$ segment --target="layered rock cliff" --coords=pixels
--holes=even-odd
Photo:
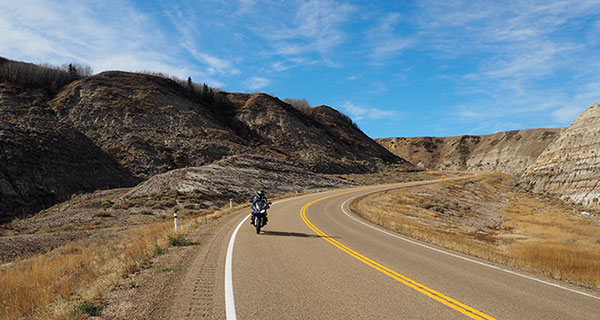
[[[587,109],[552,143],[548,146],[530,167],[524,172],[524,178],[535,191],[550,193],[561,198],[570,200],[594,208],[600,208],[600,104],[594,104]]]
[[[511,131],[479,136],[468,135],[451,137],[429,137],[376,139],[376,141],[398,156],[407,160],[422,168],[439,170],[496,171],[517,175],[521,174],[529,165],[533,163],[548,145],[558,138],[563,129],[529,129]]]

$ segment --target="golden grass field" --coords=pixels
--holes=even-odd
[[[143,225],[128,229],[113,240],[91,242],[79,241],[65,245],[40,255],[14,262],[10,266],[0,269],[0,319],[73,319],[86,318],[85,314],[77,311],[78,306],[100,300],[102,295],[116,285],[120,279],[143,267],[155,256],[166,250],[169,245],[169,240],[176,236],[174,231],[173,222],[170,218],[167,221]],[[239,207],[197,216],[189,216],[179,219],[178,235],[184,235],[190,230],[198,226]]]
[[[443,247],[492,261],[535,272],[588,287],[600,289],[600,215],[593,211],[589,215],[581,214],[583,208],[541,195],[532,194],[516,188],[516,179],[504,174],[488,174],[483,176],[455,181],[449,181],[434,185],[392,190],[374,194],[358,199],[352,203],[352,210],[369,221],[402,234]]]

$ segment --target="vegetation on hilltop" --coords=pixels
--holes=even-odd
[[[51,94],[55,93],[70,82],[92,74],[92,69],[88,66],[70,63],[60,66],[53,66],[49,64],[45,64],[39,65],[30,63],[13,61],[0,56],[0,82],[8,82],[32,89],[37,89],[41,88],[46,90]]]

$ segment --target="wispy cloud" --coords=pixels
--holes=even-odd
[[[586,84],[600,82],[600,74],[589,58],[589,39],[594,38],[593,28],[586,28],[587,18],[600,14],[600,4],[596,1],[515,2],[508,5],[498,2],[454,1],[450,2],[420,1],[418,20],[419,48],[431,48],[438,60],[455,61],[464,66],[467,61],[472,66],[464,69],[462,75],[455,78],[459,88],[469,89],[458,93],[465,99],[472,99],[467,105],[459,104],[452,110],[466,121],[473,119],[492,122],[501,120],[505,122],[512,116],[531,120],[551,115],[556,124],[568,124],[580,111],[593,102],[593,98],[587,93]],[[578,37],[573,37],[574,32],[580,33]],[[564,85],[556,86],[562,80]],[[582,66],[586,66],[587,70],[581,70]]]
[[[269,9],[273,18],[266,24],[263,14],[255,15],[262,19],[250,28],[273,48],[272,53],[279,56],[290,56],[295,57],[313,54],[318,54],[321,63],[328,65],[335,65],[334,59],[330,58],[333,49],[346,41],[347,37],[344,27],[356,9],[355,5],[331,0],[314,0],[303,2],[284,2],[284,5],[271,3]],[[289,12],[296,12],[290,17]],[[265,8],[260,8],[262,14]]]
[[[373,63],[383,64],[400,53],[413,45],[414,41],[411,35],[404,35],[400,33],[397,27],[403,18],[400,13],[389,13],[383,17],[377,25],[367,31],[366,38],[369,51],[368,55]]]
[[[59,2],[41,1],[26,5],[19,1],[9,1],[0,3],[0,27],[2,31],[0,38],[0,54],[9,58],[18,58],[36,62],[45,62],[56,64],[75,62],[89,65],[96,71],[115,69],[136,71],[152,69],[182,77],[189,75],[192,71],[186,65],[172,58],[176,50],[167,44],[164,36],[151,18],[137,10],[126,2],[118,2],[119,10],[114,10],[115,3],[109,2],[90,3],[78,1],[63,1]]]
[[[254,76],[247,79],[245,82],[246,87],[251,90],[258,90],[263,88],[269,85],[270,84],[270,80],[266,78]]]
[[[396,116],[396,112],[376,108],[360,106],[348,101],[347,101],[342,104],[341,108],[345,111],[350,114],[351,118],[357,121],[371,119],[371,120],[376,119],[392,118]]]

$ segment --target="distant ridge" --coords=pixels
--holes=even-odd
[[[441,170],[496,171],[517,175],[521,174],[529,165],[533,163],[548,145],[558,138],[564,128],[556,129],[539,129],[517,130],[481,136],[473,135],[467,135],[451,137],[428,137],[375,139],[376,141],[398,156],[404,158],[422,168]]]

